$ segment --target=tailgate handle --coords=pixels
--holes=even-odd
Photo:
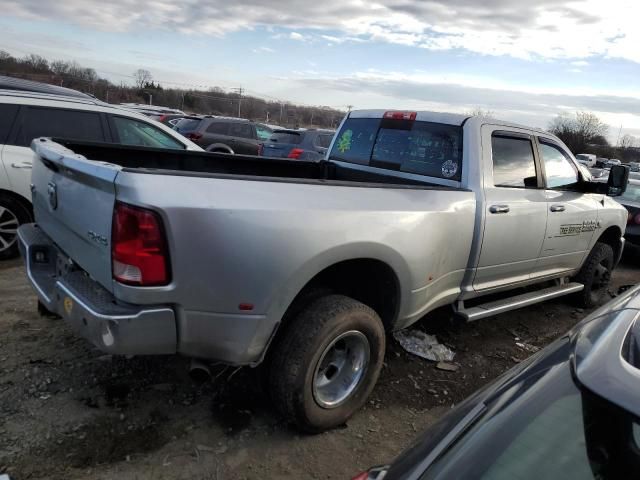
[[[564,212],[565,210],[565,206],[563,205],[553,205],[550,207],[550,211],[553,212]]]
[[[12,168],[23,169],[32,169],[32,163],[30,162],[23,162],[19,163],[12,163],[11,166]]]
[[[509,211],[509,206],[507,205],[494,205],[490,207],[489,211],[493,214],[499,214],[508,213]]]

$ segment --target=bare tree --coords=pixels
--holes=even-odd
[[[43,70],[48,70],[49,66],[48,62],[44,57],[35,54],[31,54],[24,58],[24,63],[33,69],[38,71]]]
[[[619,147],[620,148],[624,150],[635,147],[638,143],[638,139],[635,137],[629,134],[625,134],[620,140]]]
[[[483,118],[494,118],[494,116],[495,112],[491,110],[485,110],[480,107],[476,107],[476,108],[466,112],[466,115],[473,116],[475,116]]]
[[[599,119],[595,114],[588,112],[577,112],[574,117],[566,115],[560,115],[553,119],[549,126],[549,131],[558,137],[575,153],[580,153],[585,152],[590,144],[595,144],[603,146],[607,146],[606,135],[608,131],[608,126]]]
[[[144,88],[147,84],[151,82],[153,78],[151,72],[145,69],[137,69],[133,74],[136,87],[140,90]]]

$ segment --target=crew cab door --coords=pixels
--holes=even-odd
[[[524,130],[513,129],[505,130],[500,127],[485,124],[482,128],[482,162],[484,173],[484,200],[483,204],[484,228],[479,259],[473,285],[475,290],[486,290],[528,280],[536,265],[544,239],[547,219],[547,198],[542,187],[542,174],[536,154],[534,138]]]
[[[588,251],[593,236],[598,227],[598,211],[602,194],[586,194],[578,191],[579,173],[569,154],[562,146],[547,138],[538,137],[538,148],[545,182],[548,212],[547,231],[542,251],[534,276],[544,276],[571,270],[579,267]]]

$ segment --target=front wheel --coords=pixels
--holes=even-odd
[[[365,402],[375,385],[382,367],[385,348],[385,331],[379,316],[367,306],[351,298],[340,295],[328,295],[314,301],[299,313],[287,326],[275,348],[270,368],[270,386],[272,398],[276,406],[286,417],[300,428],[309,432],[320,432],[344,424]]]
[[[602,303],[609,286],[614,263],[614,253],[611,246],[598,241],[590,253],[582,268],[576,277],[576,281],[584,285],[584,289],[577,294],[577,300],[580,305],[586,308],[594,307]]]

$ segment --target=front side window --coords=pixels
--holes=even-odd
[[[18,105],[6,104],[0,104],[0,144],[4,144],[8,137],[16,115],[19,107]]]
[[[220,135],[229,135],[229,126],[227,123],[219,122],[213,122],[207,127],[206,132],[208,133]]]
[[[50,137],[93,142],[104,142],[105,138],[99,113],[86,111],[35,107],[30,107],[25,110],[16,141],[16,145],[28,146],[34,138],[43,137]]]
[[[114,116],[112,118],[119,144],[137,146],[141,146],[157,148],[180,149],[185,149],[185,145],[153,126],[149,124],[136,120],[124,117]]]
[[[561,188],[578,183],[578,174],[575,167],[567,157],[558,147],[543,143],[540,143],[540,152],[545,170],[547,188]]]
[[[629,182],[626,189],[625,193],[621,195],[620,199],[634,202],[640,203],[640,184],[637,184]]]
[[[493,178],[495,187],[513,187],[518,188],[533,187],[537,187],[535,162],[533,150],[533,146],[529,138],[519,137],[512,137],[500,135],[493,135],[492,141]]]
[[[462,165],[462,128],[458,126],[431,122],[393,119],[354,118],[345,121],[335,140],[330,156],[331,159],[367,165],[374,167],[458,181],[461,177]]]

